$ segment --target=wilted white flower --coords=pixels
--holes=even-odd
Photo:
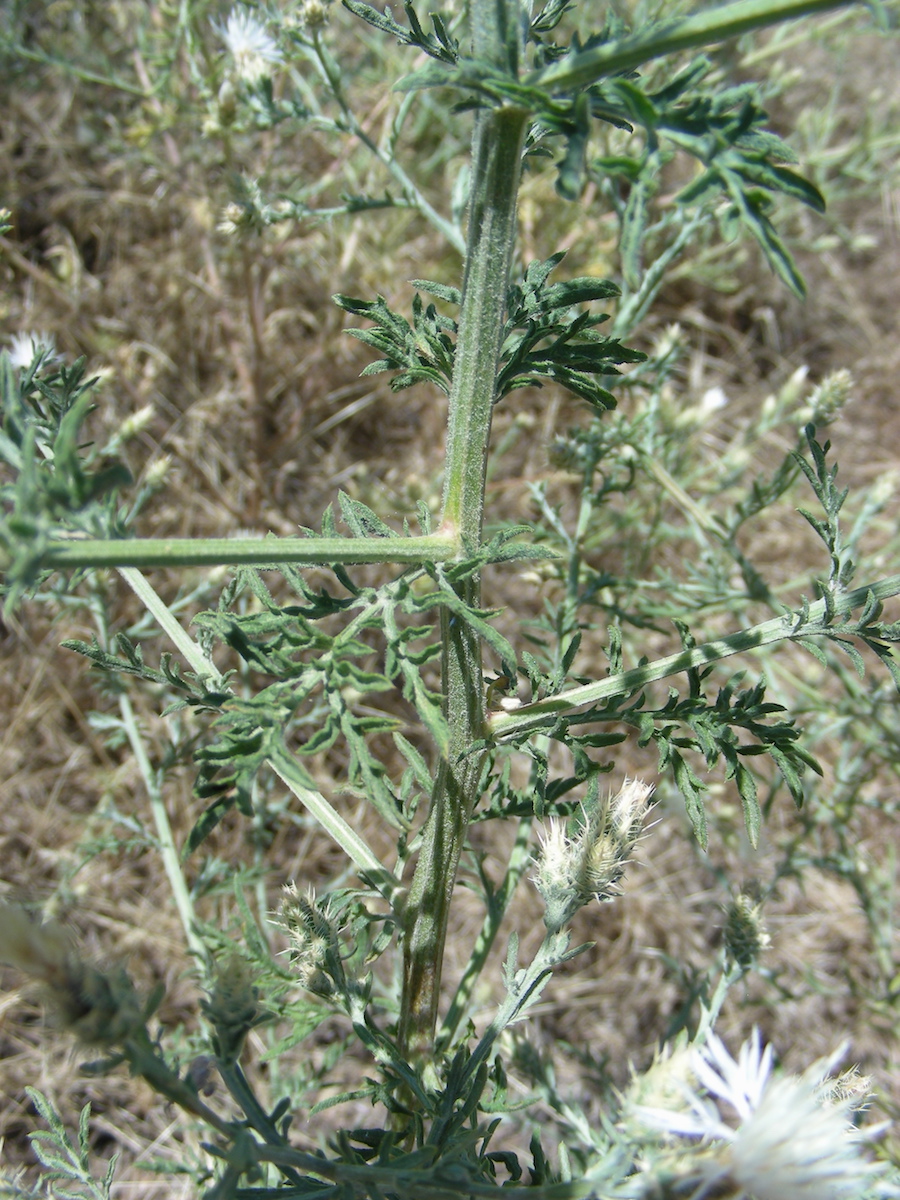
[[[268,73],[271,66],[281,61],[281,54],[275,41],[252,15],[239,9],[234,9],[226,21],[225,28],[219,31],[232,58],[235,76],[253,84]]]
[[[57,356],[54,336],[45,332],[29,331],[17,334],[13,337],[9,350],[10,360],[15,369],[24,369],[30,367],[35,358],[42,353],[48,357],[44,361],[53,361]]]
[[[329,904],[318,902],[311,887],[304,896],[293,881],[284,886],[279,922],[289,938],[291,960],[301,986],[322,995],[331,992],[331,984],[323,968],[329,951],[337,937],[337,925]]]
[[[873,1168],[861,1155],[862,1134],[853,1127],[850,1119],[862,1100],[828,1075],[844,1048],[827,1060],[816,1063],[801,1076],[772,1077],[772,1047],[763,1048],[757,1030],[733,1059],[717,1036],[710,1034],[703,1049],[694,1053],[691,1066],[702,1091],[681,1085],[687,1108],[676,1110],[637,1107],[634,1115],[646,1124],[678,1136],[698,1138],[714,1143],[709,1156],[698,1161],[696,1197],[716,1195],[757,1200],[834,1200],[858,1194]]]

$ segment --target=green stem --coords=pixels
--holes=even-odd
[[[286,538],[134,539],[110,540],[74,539],[55,542],[40,556],[41,568],[109,568],[130,567],[147,568],[187,566],[245,565],[276,566],[281,563],[321,564],[386,563],[412,564],[446,562],[459,554],[458,540],[445,534],[409,537]]]
[[[218,1060],[217,1065],[221,1076],[229,1092],[244,1113],[248,1123],[263,1139],[268,1145],[284,1147],[290,1145],[273,1123],[257,1098],[238,1063]],[[283,1164],[281,1169],[286,1179],[295,1184],[303,1182],[294,1168]]]
[[[527,112],[518,109],[502,108],[478,114],[474,136],[472,184],[460,325],[449,405],[442,530],[459,537],[464,545],[478,545],[481,541],[487,457],[510,266],[517,230],[516,207]],[[464,620],[442,615],[444,710],[450,732],[448,752],[439,765],[417,865],[405,909],[404,975],[399,1028],[400,1045],[415,1061],[432,1058],[450,902],[468,824],[482,781],[483,754],[471,754],[471,746],[483,737],[485,716],[480,643]],[[480,54],[494,61],[510,63],[509,31],[516,28],[518,5],[497,0],[476,0],[471,16]],[[468,605],[479,606],[480,580],[470,579],[457,590]]]
[[[380,861],[354,829],[340,816],[320,793],[305,786],[290,757],[286,755],[269,759],[269,765],[274,772],[343,850],[360,871],[392,905],[397,901],[402,890],[399,881]]]
[[[336,101],[341,109],[346,127],[382,164],[402,187],[406,199],[423,214],[459,253],[465,253],[466,246],[459,228],[440,214],[430,203],[393,155],[384,151],[372,140],[358,121],[345,96],[342,84],[340,69],[321,39],[319,33],[315,32],[313,38],[313,51],[320,69]]]
[[[474,986],[482,971],[498,934],[513,895],[532,858],[531,843],[532,819],[524,818],[519,823],[514,844],[501,887],[489,896],[486,914],[467,966],[459,983],[452,1002],[442,1023],[438,1039],[438,1050],[446,1050],[452,1043],[458,1028],[466,1013]]]
[[[176,648],[184,657],[199,679],[208,679],[212,686],[219,688],[227,685],[214,663],[205,652],[183,628],[162,599],[140,571],[132,567],[119,568],[119,574],[132,589]]]
[[[512,970],[511,978],[507,978],[507,993],[491,1022],[466,1063],[464,1079],[459,1092],[464,1092],[466,1084],[474,1079],[479,1067],[486,1062],[497,1039],[507,1027],[519,1019],[524,1009],[532,1003],[556,967],[585,948],[583,946],[569,953],[570,932],[565,929],[546,933],[533,961],[525,968]]]
[[[516,233],[516,202],[521,166],[522,145],[528,118],[523,110],[503,108],[480,116],[475,131],[472,168],[473,192],[469,218],[469,243],[463,289],[463,299],[449,407],[443,506],[443,528],[458,531],[462,538],[476,544],[480,540],[483,514],[485,474],[510,264]]]
[[[526,77],[525,84],[557,93],[587,87],[601,79],[632,70],[655,58],[720,42],[763,27],[796,18],[847,6],[852,0],[737,0],[737,2],[713,7],[680,20],[654,26],[648,30],[568,56]]]
[[[321,794],[308,786],[292,757],[286,755],[268,760],[270,767],[337,843],[373,886],[392,904],[398,900],[402,890],[399,881],[380,861],[354,829],[339,815]],[[226,686],[215,664],[183,628],[146,578],[136,568],[124,567],[119,572],[199,677],[211,680],[213,686]],[[183,921],[189,911],[190,897],[183,894],[176,881],[181,878],[180,863],[159,789],[140,741],[139,732],[131,716],[131,726],[123,712],[132,742],[150,796],[166,867]],[[352,637],[357,627],[364,623],[373,606],[369,604],[361,615],[344,630],[345,636]],[[191,941],[191,947],[196,954],[197,946]],[[194,923],[190,909],[190,925]]]
[[[501,1185],[485,1180],[468,1178],[461,1184],[444,1161],[428,1162],[424,1152],[419,1152],[420,1164],[369,1163],[336,1161],[296,1149],[254,1144],[251,1151],[257,1161],[297,1167],[308,1172],[311,1176],[343,1184],[344,1194],[358,1196],[381,1196],[389,1193],[404,1196],[413,1196],[418,1200],[475,1200],[482,1197],[486,1200],[562,1200],[578,1200],[599,1194],[597,1188],[601,1181],[590,1174],[576,1180],[543,1184]],[[325,1195],[325,1189],[315,1191],[314,1195]]]
[[[180,859],[157,775],[149,760],[130,699],[126,693],[119,695],[120,714],[147,791],[154,821],[161,858],[190,951],[202,976],[207,974],[210,962],[208,952],[196,929],[196,915],[188,886],[182,871]]]
[[[545,727],[556,716],[584,706],[620,696],[633,694],[652,682],[779,641],[828,635],[831,626],[824,624],[827,615],[825,600],[810,604],[805,619],[801,620],[799,614],[790,612],[730,635],[666,657],[600,681],[580,686],[517,710],[513,713],[496,713],[489,720],[490,733],[498,739]],[[900,594],[900,575],[893,575],[869,586],[859,588],[834,597],[829,602],[838,621],[834,625],[834,633],[841,634],[839,619],[866,605],[871,595],[878,601]]]

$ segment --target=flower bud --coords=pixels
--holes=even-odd
[[[742,893],[734,897],[726,911],[726,922],[724,932],[724,940],[726,951],[730,960],[743,971],[749,970],[770,945],[770,939],[761,915],[761,905],[754,903],[750,897]]]
[[[575,912],[593,899],[606,902],[620,893],[619,884],[635,845],[641,834],[654,787],[637,780],[627,780],[618,793],[595,805],[591,811],[583,811],[583,820],[579,829],[571,835],[558,820],[552,818],[541,840],[541,851],[533,880],[546,905],[544,920],[549,932],[556,932],[571,919]]]
[[[329,994],[333,990],[332,985],[322,968],[325,964],[327,951],[336,938],[336,932],[326,906],[324,910],[317,905],[313,891],[303,896],[292,881],[285,886],[280,912],[280,922],[290,940],[290,953],[292,964],[297,971],[299,984],[308,990],[321,995]]]
[[[217,1056],[225,1063],[233,1063],[239,1057],[246,1035],[259,1021],[258,990],[252,983],[250,964],[233,951],[217,967],[214,984],[209,999],[202,1002],[202,1007],[215,1029],[215,1047]]]

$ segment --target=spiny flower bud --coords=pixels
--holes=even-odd
[[[162,454],[147,468],[144,477],[144,482],[148,488],[155,491],[162,487],[171,467],[172,460],[170,455]]]
[[[311,30],[319,29],[328,21],[328,10],[332,0],[301,0],[295,13],[294,18],[298,26]]]
[[[743,971],[749,970],[770,945],[770,940],[761,913],[761,905],[756,903],[748,896],[742,893],[734,897],[726,910],[726,922],[724,932],[724,941],[728,957]]]
[[[839,369],[827,375],[812,393],[806,405],[796,415],[804,424],[810,421],[819,426],[830,423],[851,399],[854,383],[852,375],[845,369]]]
[[[619,894],[619,884],[635,845],[641,834],[654,787],[639,780],[627,780],[619,792],[584,812],[580,828],[571,835],[559,820],[552,819],[541,840],[541,851],[533,880],[546,905],[544,920],[549,932],[556,932],[571,919],[575,912],[593,899],[605,902]]]
[[[124,442],[132,439],[140,434],[149,426],[155,415],[155,409],[152,403],[148,403],[127,417],[121,424],[118,431],[118,439]]]
[[[302,895],[293,881],[285,886],[280,912],[280,922],[290,941],[290,956],[301,986],[317,994],[326,995],[332,990],[331,984],[322,968],[326,960],[326,954],[336,938],[336,932],[327,907],[321,908],[316,903],[314,892],[310,889],[306,895]]]
[[[214,984],[209,999],[202,1002],[202,1007],[215,1029],[215,1049],[219,1058],[227,1063],[235,1062],[239,1056],[247,1034],[259,1021],[258,989],[253,985],[250,964],[233,951],[217,967]]]

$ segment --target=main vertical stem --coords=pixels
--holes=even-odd
[[[442,527],[458,534],[466,545],[477,546],[482,534],[486,465],[510,265],[516,237],[516,207],[527,112],[505,107],[478,114],[473,145],[472,183],[462,307],[449,412]],[[444,706],[451,734],[448,756],[439,765],[419,857],[406,904],[404,976],[400,1024],[400,1043],[412,1058],[427,1063],[433,1051],[444,950],[451,896],[469,819],[479,795],[483,761],[470,747],[484,736],[484,696],[480,642],[463,621],[445,616],[442,621]],[[517,0],[473,0],[473,22],[480,53],[512,68],[516,66]],[[472,578],[459,586],[460,595],[469,605],[480,605],[480,581]]]

